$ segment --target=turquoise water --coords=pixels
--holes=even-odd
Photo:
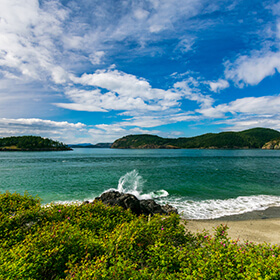
[[[154,198],[160,203],[169,203],[177,207],[182,215],[189,218],[213,218],[225,215],[241,213],[253,210],[264,209],[270,206],[280,206],[280,151],[266,150],[127,150],[105,149],[75,149],[74,151],[52,152],[0,152],[0,193],[6,191],[24,193],[24,191],[42,198],[42,203],[92,200],[108,189],[117,189],[132,193],[141,198]]]

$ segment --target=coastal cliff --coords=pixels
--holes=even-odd
[[[263,149],[271,149],[280,150],[280,139],[276,140],[273,140],[266,143],[262,148]]]

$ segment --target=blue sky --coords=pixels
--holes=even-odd
[[[0,137],[15,135],[39,135],[69,143],[88,143],[111,142],[124,135],[147,133],[168,137],[188,137],[210,132],[238,131],[256,127],[267,127],[280,131],[280,1],[175,0],[125,0],[121,1],[107,0],[0,0]]]

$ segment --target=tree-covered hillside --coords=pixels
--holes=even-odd
[[[184,149],[193,148],[203,148],[207,149],[211,148],[222,149],[255,148],[261,148],[268,142],[272,140],[276,139],[280,137],[280,132],[275,130],[264,128],[256,128],[238,132],[224,132],[216,134],[210,133],[194,137],[186,138],[171,139],[167,138],[162,138],[158,136],[143,134],[145,135],[129,135],[117,140],[113,143],[112,148],[137,148],[141,149],[146,148],[186,148]]]
[[[14,136],[10,137],[0,138],[0,151],[53,151],[72,150],[68,146],[60,142],[52,140],[47,138],[43,138],[38,136]]]

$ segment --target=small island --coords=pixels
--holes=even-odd
[[[176,138],[164,138],[154,135],[145,134],[139,135],[128,135],[117,140],[112,144],[111,148],[124,149],[280,149],[280,132],[272,129],[264,128],[254,128],[238,132],[232,132],[210,133],[204,134],[199,136],[186,138],[187,137]]]
[[[66,145],[61,142],[55,141],[47,138],[43,138],[39,136],[14,136],[10,137],[0,138],[0,151],[61,151],[72,150],[70,147]]]

